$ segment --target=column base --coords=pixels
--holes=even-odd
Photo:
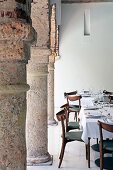
[[[49,166],[49,165],[52,165],[53,162],[53,156],[52,155],[48,155],[44,157],[44,156],[42,157],[41,156],[36,158],[28,158],[28,160],[27,160],[27,166]],[[49,157],[48,157],[49,156]]]
[[[58,124],[58,122],[54,119],[52,120],[48,120],[48,125],[55,126],[59,125]]]

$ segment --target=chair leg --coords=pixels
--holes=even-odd
[[[97,145],[98,143],[98,137],[97,139]]]
[[[75,112],[74,119],[74,121],[76,117],[76,123],[77,121],[77,112]]]
[[[86,160],[88,160],[88,153],[87,144],[85,145],[86,151]]]
[[[59,159],[60,159],[59,163],[58,168],[60,168],[63,158],[65,149],[66,143],[63,143],[62,146],[60,155]]]
[[[62,142],[61,151],[60,152],[59,159],[61,159],[61,156],[64,149],[64,142]]]
[[[100,143],[100,170],[103,170],[103,156],[102,145]]]
[[[88,138],[87,150],[88,154],[88,168],[90,168],[90,138]]]
[[[63,147],[61,147],[61,151],[59,157],[60,160],[61,158],[61,156],[63,151]],[[63,144],[62,143],[62,145],[63,145]]]

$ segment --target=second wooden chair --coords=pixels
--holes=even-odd
[[[66,114],[64,113],[66,113],[65,110],[63,110],[59,111],[56,115],[56,116],[59,122],[60,120],[62,127],[62,136],[61,134],[62,139],[62,143],[59,159],[60,159],[59,163],[58,168],[60,168],[64,155],[65,147],[68,142],[77,141],[83,142],[81,138],[82,134],[82,131],[79,130],[79,131],[70,132],[72,131],[68,132],[66,132],[65,127]]]
[[[77,95],[77,91],[72,92],[66,93],[65,91],[64,96],[66,97],[68,106],[69,106],[69,112],[74,112],[75,113],[74,120],[75,118],[77,122],[78,118],[78,115],[80,111],[81,107],[81,100],[82,96],[81,95]],[[71,104],[75,102],[79,102],[76,104]]]
[[[69,119],[69,115],[70,111],[69,108],[70,110],[69,105],[68,103],[65,104],[60,107],[61,108],[65,110],[66,118],[66,132],[71,131],[69,130],[80,129],[79,121],[70,121]]]

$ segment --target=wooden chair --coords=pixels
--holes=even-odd
[[[106,94],[110,95],[113,94],[113,92],[107,91],[108,90],[103,90],[103,93]]]
[[[76,95],[77,93],[77,89],[76,91],[68,92],[64,92],[64,96],[66,99],[67,95]]]
[[[103,137],[103,128],[105,130],[113,133],[113,125],[108,124],[98,121],[100,136],[100,170],[103,170],[103,161],[104,153],[109,152],[107,153],[112,153],[113,155],[113,139],[108,139],[104,140]]]
[[[111,95],[109,95],[110,103],[111,104],[113,104],[113,96]]]
[[[66,131],[65,122],[66,118],[66,114],[65,110],[63,110],[59,111],[56,115],[56,116],[59,122],[60,120],[62,127],[62,136],[61,134],[62,139],[62,143],[59,159],[60,159],[59,163],[58,168],[60,168],[64,155],[65,147],[68,142],[77,141],[83,142],[81,138],[82,132],[83,131],[77,131],[71,132],[73,131],[67,132]]]
[[[69,108],[69,104],[67,103],[63,105],[59,108],[61,108],[65,110],[66,118],[66,132],[71,131],[69,130],[80,129],[79,121],[69,121],[69,112],[70,114]]]
[[[109,95],[108,97],[109,99],[109,101],[112,105],[113,103],[113,92],[108,91],[104,90],[103,89],[103,93]]]
[[[80,113],[81,105],[81,100],[82,96],[80,95],[76,95],[77,93],[77,91],[73,91],[75,92],[66,93],[65,91],[64,96],[66,97],[69,108],[69,113],[72,112],[76,113],[75,114],[74,119],[76,119],[77,122],[79,111]],[[70,104],[70,102],[76,102],[74,101],[78,101],[78,104],[76,105],[74,104]]]

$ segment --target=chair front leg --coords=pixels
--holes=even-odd
[[[61,150],[60,157],[59,157],[60,159],[59,163],[58,168],[60,168],[63,158],[65,149],[66,143],[63,143],[62,146]]]
[[[76,118],[76,123],[78,118],[77,114],[78,114],[76,110],[75,112],[74,121]]]
[[[86,154],[86,160],[88,160],[88,146],[89,145],[85,144]]]
[[[103,148],[101,143],[100,146],[100,170],[103,170]]]
[[[62,144],[60,154],[59,159],[61,159],[62,151],[63,153],[64,143],[62,143]]]
[[[90,138],[88,138],[87,150],[88,156],[88,168],[90,168]]]

